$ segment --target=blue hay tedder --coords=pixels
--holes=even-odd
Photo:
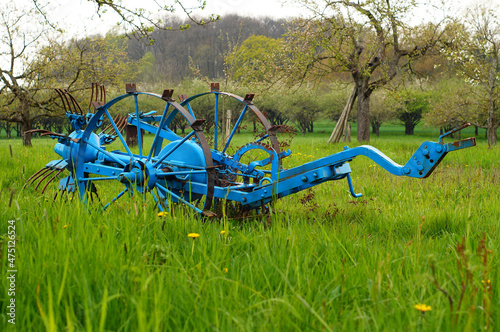
[[[165,90],[162,95],[137,91],[135,84],[127,84],[126,93],[107,102],[104,87],[93,84],[89,111],[85,114],[73,96],[65,90],[57,89],[74,131],[69,136],[44,130],[31,131],[57,139],[55,151],[61,158],[50,162],[27,180],[28,185],[38,180],[37,188],[48,178],[41,192],[65,170],[71,174],[59,180],[59,190],[65,193],[78,193],[80,199],[86,201],[94,196],[98,197],[96,184],[119,183],[113,198],[101,204],[106,208],[125,194],[132,195],[136,192],[151,195],[161,211],[168,209],[174,204],[184,204],[203,216],[215,216],[216,206],[229,203],[238,213],[253,210],[264,212],[272,201],[328,181],[346,179],[352,196],[361,197],[353,189],[349,162],[361,154],[371,159],[393,175],[423,178],[429,176],[448,152],[475,146],[475,137],[445,144],[443,138],[468,126],[464,125],[440,136],[438,142],[424,142],[403,167],[372,146],[346,147],[341,152],[289,169],[283,169],[281,159],[291,155],[290,150],[281,151],[276,135],[281,126],[271,126],[265,116],[253,103],[253,93],[243,97],[220,91],[218,83],[212,83],[211,91],[190,97],[183,95],[178,103],[172,98],[173,90]],[[266,132],[262,138],[236,149],[231,146],[232,140],[245,118],[253,114],[262,123]],[[241,105],[242,110],[229,135],[222,140],[220,128],[219,103],[222,98],[228,98]],[[197,99],[212,94],[214,120],[213,139],[210,146],[203,130],[204,119],[197,119],[192,106]],[[133,153],[121,133],[126,124],[137,127],[138,141],[138,153]],[[153,98],[163,103],[163,112],[159,114],[150,110],[143,111],[139,105],[139,97]],[[133,101],[135,112],[125,116],[114,116],[110,114],[125,100]],[[265,153],[265,158],[245,163],[243,156],[251,151]],[[143,131],[154,135],[152,144],[148,150],[143,145]],[[176,134],[176,126],[183,121],[189,129],[185,136]],[[111,143],[120,147],[110,152]]]

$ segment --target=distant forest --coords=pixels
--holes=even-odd
[[[152,46],[143,40],[131,39],[128,45],[127,52],[131,60],[147,59],[153,61],[155,70],[150,77],[144,77],[148,82],[152,79],[174,83],[179,83],[193,74],[190,68],[190,58],[193,66],[203,75],[212,79],[224,77],[224,56],[230,52],[242,42],[252,35],[259,35],[271,38],[280,38],[285,33],[284,20],[277,20],[270,18],[252,18],[235,15],[227,15],[217,22],[202,26],[192,24],[190,28],[184,31],[174,30],[166,30],[155,31],[152,35],[154,42]],[[182,26],[191,22],[173,18],[167,22],[167,26]]]

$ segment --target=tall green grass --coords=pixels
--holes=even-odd
[[[354,187],[363,197],[356,199],[350,197],[346,181],[331,182],[282,199],[275,204],[276,214],[243,220],[222,218],[205,223],[186,209],[177,208],[167,217],[159,217],[153,202],[138,195],[120,200],[106,211],[101,211],[98,204],[85,205],[75,199],[53,199],[55,184],[43,196],[31,187],[21,189],[27,178],[56,156],[53,150],[54,140],[36,139],[33,148],[23,148],[18,140],[0,142],[0,194],[2,205],[0,209],[1,260],[0,323],[2,330],[15,330],[7,321],[7,220],[16,220],[16,264],[17,268],[16,325],[18,331],[157,331],[174,330],[266,331],[397,330],[496,330],[500,328],[498,259],[500,222],[500,152],[498,148],[488,149],[482,140],[477,147],[449,154],[429,178],[422,180],[394,177],[363,156],[351,162]],[[326,145],[327,133],[295,138],[291,149],[293,154],[284,161],[286,167],[292,167],[342,150],[344,144]],[[424,139],[437,140],[433,137],[406,138],[393,135],[372,139],[372,144],[403,165]],[[423,314],[413,307],[420,302],[433,309]],[[247,143],[251,136],[241,135],[237,140]],[[186,235],[194,232],[201,235],[194,240]]]

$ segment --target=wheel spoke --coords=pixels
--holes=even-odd
[[[188,101],[186,101],[184,105],[185,105],[192,116],[195,117],[195,116],[191,107]]]
[[[201,214],[203,211],[198,208],[182,198],[174,193],[163,186],[157,183],[154,185],[159,189],[164,191],[170,195],[172,197],[173,197],[194,210],[199,213]]]
[[[133,157],[133,155],[125,141],[120,131],[114,122],[110,114],[107,109],[105,109],[105,113],[111,123],[113,127],[116,132],[117,137],[118,136],[127,152],[132,159]]]
[[[84,142],[89,145],[96,149],[100,152],[104,154],[121,165],[125,167],[126,167],[126,164],[122,161],[120,160],[112,154],[105,150],[101,148],[89,140],[88,139],[84,139]]]
[[[169,151],[157,161],[153,164],[153,167],[156,167],[171,154],[185,142],[192,136],[195,134],[195,131],[193,131],[190,133],[176,144],[173,148]]]
[[[219,100],[219,94],[215,93],[215,105],[214,110],[215,108],[214,119],[215,123],[214,126],[214,149],[217,150],[218,136],[218,118]]]
[[[107,204],[103,207],[103,210],[106,210],[108,206],[117,200],[125,194],[129,189],[127,186],[122,192],[121,192]]]
[[[229,145],[231,141],[245,114],[248,108],[248,104],[247,106],[246,104],[240,115],[230,135],[227,139],[227,141],[224,148],[222,152],[225,153],[225,152]]]
[[[82,178],[78,180],[84,182],[96,181],[113,180],[115,180],[119,177],[117,176],[111,176],[109,177],[96,177]]]
[[[168,102],[166,105],[159,124],[158,129],[155,135],[152,145],[151,149],[148,155],[147,160],[148,161],[155,155],[157,148],[158,140],[160,137],[160,133],[163,128],[164,124],[167,114],[170,104]]]
[[[200,170],[196,171],[191,170],[187,171],[183,171],[167,172],[168,173],[162,172],[157,172],[156,175],[158,177],[163,177],[179,175],[185,175],[202,174],[206,174],[206,170]]]
[[[164,212],[164,210],[161,204],[161,203],[156,196],[153,191],[150,191],[151,195],[152,195],[156,205],[157,205],[160,211],[160,212]],[[158,188],[155,189],[158,190]]]
[[[141,122],[139,116],[139,111],[138,98],[137,94],[134,94],[134,98],[135,110],[137,122],[137,133],[138,141],[139,153],[139,157],[143,157],[142,138],[142,134],[140,124]]]

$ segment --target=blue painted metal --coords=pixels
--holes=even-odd
[[[405,165],[399,165],[373,146],[345,147],[343,151],[290,169],[283,169],[281,160],[291,154],[290,150],[280,151],[275,135],[276,128],[269,125],[262,113],[252,103],[253,94],[243,98],[214,89],[210,92],[183,99],[181,104],[175,102],[171,97],[173,90],[166,90],[163,95],[138,92],[131,88],[126,95],[120,96],[106,103],[97,103],[95,112],[86,114],[66,113],[75,130],[70,136],[44,131],[44,134],[58,140],[54,150],[62,159],[52,161],[29,179],[46,178],[54,171],[68,170],[70,175],[60,180],[58,189],[70,192],[78,191],[81,199],[86,201],[86,191],[95,191],[94,183],[110,181],[123,184],[120,191],[104,208],[108,206],[126,193],[131,195],[135,192],[150,193],[161,210],[168,209],[171,203],[181,203],[204,215],[214,215],[209,211],[213,199],[218,199],[239,202],[245,210],[256,209],[277,199],[307,189],[325,182],[346,179],[351,195],[356,198],[363,195],[355,192],[349,163],[358,156],[366,156],[393,175],[420,178],[427,178],[449,152],[475,146],[475,139],[471,138],[451,143],[443,143],[444,138],[468,126],[467,124],[441,135],[438,142],[426,141],[419,147]],[[135,155],[129,148],[109,112],[110,107],[128,97],[134,97],[135,111],[127,117],[128,124],[137,126],[139,135],[142,130],[155,135],[149,152],[145,151],[140,138],[139,153]],[[217,142],[219,132],[217,113],[220,95],[233,98],[243,104],[244,108],[222,150],[217,149],[223,145]],[[249,108],[263,124],[267,132],[263,138],[239,148],[232,156],[226,151]],[[215,95],[215,140],[213,149],[209,148],[201,128],[203,121],[195,118],[189,101],[211,93]],[[163,114],[157,116],[155,111],[144,113],[140,111],[138,100],[139,94],[161,99],[166,103]],[[172,131],[174,120],[179,116],[190,124],[192,131],[183,137]],[[245,154],[257,150],[267,154],[265,158],[247,163],[243,161]],[[103,120],[107,120],[115,131],[113,135],[104,133],[96,134],[95,130],[102,125]],[[125,150],[108,151],[107,145],[118,138]],[[260,142],[268,138],[272,145],[265,145]],[[197,205],[203,199],[202,207]],[[158,123],[157,127],[150,123]]]

